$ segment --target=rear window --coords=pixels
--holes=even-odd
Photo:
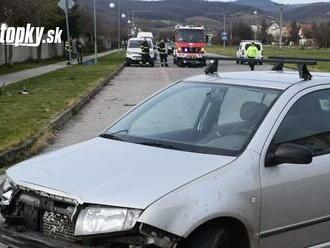
[[[255,44],[255,45],[260,52],[261,49],[261,45],[259,44]],[[245,49],[246,50],[251,46],[251,42],[250,44],[246,44]]]

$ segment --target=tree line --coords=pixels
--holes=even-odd
[[[45,31],[59,27],[62,31],[62,40],[66,40],[66,29],[65,14],[63,10],[58,7],[58,0],[0,0],[0,23],[5,23],[9,26],[14,27],[24,27],[28,23],[36,27],[40,26],[45,27]],[[91,13],[78,4],[76,4],[70,11],[69,15],[70,31],[70,37],[75,38],[82,36],[86,37],[86,52],[92,52],[94,48],[93,21],[93,17]],[[114,37],[116,31],[105,27],[105,25],[100,17],[97,22],[98,28],[98,35],[101,36]],[[37,59],[40,60],[42,56],[41,55],[42,50],[40,45],[37,49]],[[102,49],[103,44],[102,40],[98,40],[99,48]],[[12,54],[12,47],[9,45],[9,58]]]

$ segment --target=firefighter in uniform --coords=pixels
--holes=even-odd
[[[253,41],[247,50],[247,55],[249,59],[249,65],[252,71],[254,71],[255,63],[255,61],[254,61],[258,55],[259,51],[257,47],[256,47],[254,42]]]
[[[69,62],[67,62],[69,65],[71,61],[70,60],[69,53],[73,52],[72,51],[72,47],[70,42],[68,41],[66,41],[65,44],[65,49],[67,60]]]
[[[150,58],[150,49],[147,39],[144,39],[144,40],[141,45],[142,56],[141,59],[141,64],[149,64]]]
[[[82,44],[79,39],[76,42],[76,46],[77,58],[78,64],[83,64],[83,51]]]
[[[168,55],[166,50],[166,46],[164,40],[160,40],[162,41],[159,44],[159,49],[158,49],[160,54],[161,64],[161,65],[163,68],[165,64],[166,67],[168,67],[168,63],[167,58]]]

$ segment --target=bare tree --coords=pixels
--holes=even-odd
[[[297,20],[294,20],[290,23],[289,28],[289,32],[288,30],[289,35],[289,39],[294,42],[298,44],[299,43],[300,35],[299,37],[300,25],[295,21]]]

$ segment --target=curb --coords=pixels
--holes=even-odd
[[[70,118],[78,113],[95,95],[115,77],[120,73],[125,66],[125,62],[113,73],[107,76],[103,79],[100,82],[95,88],[79,99],[71,106],[66,110],[58,115],[53,119],[49,122],[48,126],[44,128],[37,133],[32,137],[28,139],[16,147],[10,149],[1,153],[0,154],[0,168],[4,167],[35,155],[44,149],[47,145],[54,137],[55,132],[62,127]],[[46,139],[46,143],[44,142]]]

